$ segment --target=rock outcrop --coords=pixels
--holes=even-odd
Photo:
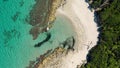
[[[66,52],[66,50],[64,48],[60,47],[57,48],[48,56],[44,58],[42,62],[41,61],[38,68],[54,68],[58,67],[58,66],[61,62],[62,56],[65,56]]]
[[[40,33],[44,32],[48,30],[50,30],[48,29],[52,27],[52,23],[54,22],[55,18],[55,14],[57,9],[61,4],[63,0],[36,0],[36,3],[33,8],[30,12],[29,16],[30,14],[30,17],[29,24],[33,26],[33,27],[30,31],[30,33],[33,37],[33,39],[36,39]]]

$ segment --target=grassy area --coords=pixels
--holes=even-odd
[[[88,63],[83,65],[82,64],[82,68],[120,68],[120,0],[112,0],[112,2],[103,9],[102,10],[102,11],[97,12],[97,13],[100,18],[100,29],[101,33],[99,39],[98,45],[91,49],[90,53],[88,55]],[[94,8],[95,8],[99,7],[105,0],[94,0],[93,4],[90,5]]]

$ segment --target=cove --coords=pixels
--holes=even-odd
[[[32,36],[29,33],[29,32],[32,27],[26,20],[26,17],[28,17],[29,13],[32,8],[32,7],[35,3],[35,1],[33,0],[16,0],[18,1],[12,0],[8,0],[4,2],[1,0],[0,1],[0,68],[26,68],[29,64],[30,61],[33,61],[42,54],[43,54],[48,50],[53,49],[61,45],[59,44],[66,40],[66,38],[67,38],[74,35],[74,31],[70,23],[69,23],[70,21],[60,16],[57,17],[52,27],[48,32],[51,34],[51,38],[46,42],[39,47],[34,47],[34,45],[42,41],[46,38],[46,34],[45,32],[40,34],[36,40],[33,40]]]

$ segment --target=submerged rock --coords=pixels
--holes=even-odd
[[[25,68],[38,68],[40,63],[43,62],[44,59],[50,54],[51,54],[52,50],[53,49],[49,50],[45,53],[46,54],[40,55],[37,59],[36,57],[36,61],[30,61],[29,66]]]
[[[51,28],[53,23],[55,19],[55,14],[57,9],[60,5],[62,2],[62,0],[36,0],[36,4],[34,5],[32,10],[31,10],[29,14],[30,16],[29,24],[33,26],[33,27],[30,31],[30,33],[33,37],[34,40],[37,38],[40,33],[47,31],[48,26],[50,28]],[[39,26],[39,28],[37,31],[34,29],[38,28]],[[36,33],[33,32],[36,31]]]
[[[74,37],[70,37],[66,39],[62,44],[64,48],[67,47],[67,49],[70,49],[74,50],[75,41]]]
[[[46,42],[51,38],[51,34],[49,33],[47,33],[47,37],[42,41],[37,44],[36,43],[34,47],[39,47]]]

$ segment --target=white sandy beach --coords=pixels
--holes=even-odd
[[[88,8],[89,4],[88,6],[88,3],[85,2],[85,0],[66,0],[66,4],[65,5],[60,7],[61,8],[58,8],[56,15],[60,15],[64,16],[63,15],[71,20],[70,24],[72,24],[76,33],[75,40],[76,40],[74,49],[76,50],[72,51],[72,50],[68,52],[68,54],[63,56],[61,55],[55,58],[52,58],[52,61],[46,64],[47,65],[43,68],[77,68],[77,65],[83,65],[81,64],[86,63],[86,57],[87,55],[89,50],[97,44],[98,38],[97,39],[99,32],[96,30],[98,29],[97,25],[94,21],[94,12],[91,12]],[[45,63],[48,61],[43,62]],[[40,66],[39,68],[41,68]]]
[[[97,25],[94,21],[94,11],[92,12],[88,9],[88,5],[89,7],[88,3],[85,2],[85,0],[66,0],[66,4],[58,9],[57,12],[59,14],[63,14],[69,18],[72,22],[72,26],[73,25],[75,30],[77,34],[75,38],[77,39],[75,46],[75,50],[73,53],[72,51],[68,53],[68,55],[62,58],[62,65],[59,67],[57,68],[76,68],[78,64],[79,65],[84,64],[82,63],[86,61],[86,57],[88,53],[89,50],[97,44],[98,38],[97,39],[99,32],[96,30],[98,29]]]

